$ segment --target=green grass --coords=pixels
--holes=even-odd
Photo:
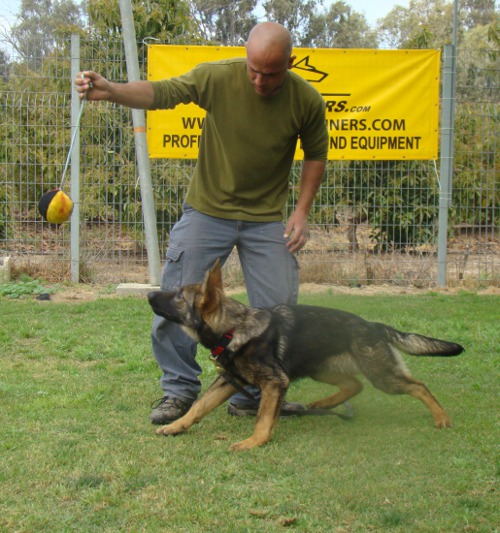
[[[414,375],[425,382],[454,419],[453,430],[434,430],[430,415],[420,403],[408,397],[389,397],[367,385],[363,393],[352,401],[356,417],[348,423],[335,417],[307,417],[280,421],[271,444],[245,453],[228,453],[228,445],[251,435],[254,420],[233,418],[222,407],[182,437],[157,437],[149,421],[150,403],[161,394],[158,388],[159,372],[150,350],[149,333],[152,315],[145,299],[106,299],[76,304],[0,299],[0,531],[37,532],[147,532],[154,531],[213,532],[271,532],[275,531],[326,532],[394,531],[399,532],[498,532],[498,425],[499,297],[463,293],[454,296],[438,294],[360,297],[328,294],[302,296],[301,302],[341,308],[404,329],[460,342],[468,350],[458,358],[405,358]],[[307,379],[293,384],[287,398],[307,403],[333,389]],[[216,373],[204,351],[199,355],[205,387]]]

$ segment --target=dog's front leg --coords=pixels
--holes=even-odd
[[[160,427],[155,433],[165,435],[176,435],[184,432],[194,424],[197,423],[209,413],[229,398],[237,390],[220,375],[199,399],[194,403],[186,414],[170,424]]]
[[[268,442],[271,438],[276,424],[287,389],[283,384],[271,381],[270,383],[266,383],[261,389],[261,398],[259,408],[257,414],[257,419],[253,435],[246,439],[230,446],[231,451],[240,451],[249,449],[260,446]]]

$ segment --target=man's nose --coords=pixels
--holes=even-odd
[[[259,86],[263,86],[264,84],[264,76],[261,74],[256,74],[255,80],[255,84]]]

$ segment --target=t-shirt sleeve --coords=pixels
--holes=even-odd
[[[315,161],[326,161],[328,152],[328,134],[326,125],[325,108],[325,104],[322,97],[316,101],[309,114],[299,134],[302,148],[304,152],[304,160]]]
[[[150,109],[172,109],[181,104],[195,103],[203,108],[203,96],[208,80],[208,71],[203,65],[199,65],[192,70],[182,75],[159,81],[152,82],[154,97],[153,105]]]

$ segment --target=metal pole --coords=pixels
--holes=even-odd
[[[447,283],[447,253],[448,231],[448,214],[451,203],[453,170],[454,152],[454,123],[455,101],[456,59],[456,44],[458,9],[458,0],[454,2],[454,21],[453,44],[444,45],[443,56],[443,79],[441,120],[440,167],[440,193],[439,206],[438,229],[437,274],[437,285],[444,288]]]
[[[80,224],[80,141],[79,128],[80,100],[74,84],[74,80],[80,70],[80,36],[77,34],[71,34],[71,84],[72,88],[71,99],[71,109],[72,139],[74,134],[74,140],[71,155],[71,179],[70,196],[74,204],[73,211],[70,223],[70,247],[71,279],[73,283],[79,283],[80,279],[80,234],[79,230]]]
[[[161,272],[159,250],[155,210],[151,176],[147,143],[145,114],[143,110],[133,109],[132,113],[137,160],[140,182],[148,261],[150,281],[151,285],[160,285]],[[136,81],[140,79],[139,72],[138,56],[131,0],[119,0],[122,23],[128,77],[128,81]]]

